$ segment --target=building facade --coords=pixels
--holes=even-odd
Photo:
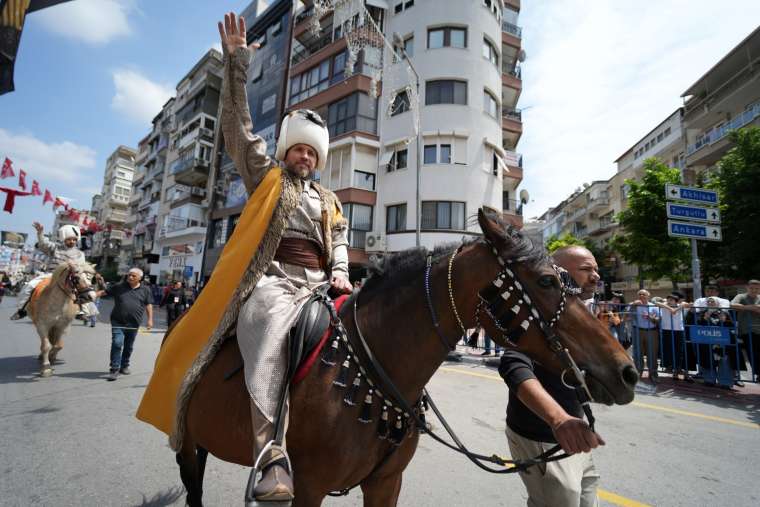
[[[760,76],[757,71],[760,58],[760,26],[734,48],[682,94],[683,99],[686,161],[686,180],[690,183],[696,183],[698,174],[710,170],[732,146],[728,136],[729,131],[748,126],[760,126]]]
[[[105,268],[112,264],[119,266],[122,242],[126,239],[125,226],[129,213],[129,205],[132,188],[132,182],[135,169],[135,160],[137,152],[134,148],[119,146],[108,158],[106,163],[99,207],[95,210],[102,230],[96,231],[92,237],[92,248],[90,254],[92,261],[98,264],[101,268]]]

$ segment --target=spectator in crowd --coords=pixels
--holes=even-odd
[[[506,350],[500,360],[499,373],[509,388],[506,424],[506,433],[512,457],[516,459],[534,458],[555,443],[559,443],[564,451],[573,455],[562,460],[535,466],[520,474],[528,492],[528,505],[552,507],[588,507],[598,505],[597,488],[599,478],[590,451],[606,442],[583,421],[583,412],[576,393],[557,376],[516,350]],[[592,297],[599,279],[594,255],[584,247],[572,246],[559,249],[553,255],[554,263],[566,269],[582,292],[578,296],[584,300]]]
[[[705,385],[710,386],[715,386],[720,375],[718,375],[721,361],[726,351],[725,347],[721,345],[699,344],[699,363],[703,370],[704,380]],[[707,305],[705,309],[698,317],[697,324],[701,326],[722,327],[734,328],[734,322],[726,309],[721,308],[721,304],[717,297],[706,297]],[[722,387],[731,389],[731,385],[721,385]],[[729,352],[735,348],[730,346]]]
[[[169,328],[172,324],[182,313],[189,306],[188,303],[183,285],[181,281],[175,281],[162,300],[161,305],[166,307],[167,319],[167,328]]]
[[[116,380],[120,374],[127,375],[131,373],[129,367],[135,339],[144,316],[147,311],[147,329],[153,328],[152,296],[148,287],[142,284],[143,272],[137,268],[133,268],[128,271],[126,281],[109,286],[106,290],[97,292],[98,296],[108,295],[114,297],[114,306],[110,318],[112,329],[112,340],[110,356],[110,369],[108,379],[110,381]]]
[[[11,281],[6,272],[4,271],[0,271],[0,303],[2,303],[6,288],[10,289],[11,285]]]
[[[750,362],[753,368],[753,375],[757,381],[760,381],[760,376],[758,372],[760,369],[760,280],[753,279],[748,282],[746,293],[738,294],[731,302],[731,308],[736,310],[739,329],[739,341],[742,350],[748,354]]]
[[[623,322],[619,313],[611,302],[606,302],[602,301],[597,306],[596,316],[609,330],[614,337],[620,341],[620,327]]]
[[[611,329],[611,333],[617,338],[623,347],[627,350],[631,347],[631,342],[629,326],[626,325],[627,308],[623,294],[613,292],[612,295],[609,306],[611,311],[617,314],[620,320],[619,324]]]
[[[686,310],[692,306],[687,302],[683,301],[684,295],[679,292],[674,292],[666,298],[666,303],[656,303],[661,310],[660,327],[662,331],[663,349],[662,354],[663,366],[672,371],[674,381],[679,379],[679,374],[683,374],[683,379],[689,382],[693,381],[689,375],[686,359],[684,315]]]
[[[491,354],[492,339],[484,329],[484,351],[480,354],[483,356],[490,356]],[[501,354],[501,349],[498,344],[494,343],[495,349],[494,347],[495,355],[498,356]]]
[[[720,294],[718,285],[714,284],[707,284],[705,287],[705,296],[694,301],[693,306],[696,312],[697,317],[706,310],[708,298],[715,298],[720,308],[724,309],[728,309],[732,306],[729,300],[719,297]]]
[[[644,356],[646,354],[646,365],[651,383],[655,384],[658,378],[657,363],[659,352],[659,340],[658,325],[660,317],[657,307],[649,302],[650,294],[645,288],[638,291],[638,299],[630,304],[631,309],[634,314],[634,326],[635,330],[634,343],[634,353],[639,370],[643,376]]]

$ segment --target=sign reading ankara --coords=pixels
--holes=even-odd
[[[668,235],[672,237],[692,238],[701,240],[722,241],[722,231],[720,226],[682,222],[672,220],[668,220]]]
[[[667,217],[675,219],[689,220],[719,224],[721,220],[719,208],[712,208],[682,204],[671,202],[666,202]]]
[[[666,184],[666,199],[687,201],[696,203],[717,205],[719,201],[718,195],[715,191],[698,188],[679,186],[681,185]]]

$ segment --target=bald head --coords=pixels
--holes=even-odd
[[[598,265],[592,253],[585,247],[578,245],[571,245],[560,248],[551,255],[557,265],[566,269],[571,276],[582,290],[582,293],[578,296],[582,299],[587,299],[593,296],[597,283],[600,278],[598,272]]]

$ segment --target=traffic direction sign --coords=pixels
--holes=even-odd
[[[672,184],[666,184],[666,198],[669,199],[686,201],[704,204],[710,204],[717,205],[719,201],[717,192],[710,190],[698,188],[681,186]]]
[[[672,220],[668,220],[668,235],[674,237],[679,237],[715,241],[722,241],[722,231],[720,226],[682,222]]]
[[[720,212],[718,208],[713,208],[690,205],[671,202],[666,202],[667,218],[681,219],[720,224],[721,220],[720,216]]]

